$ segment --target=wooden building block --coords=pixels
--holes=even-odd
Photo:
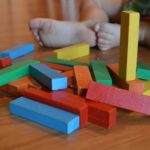
[[[78,45],[74,45],[67,47],[55,50],[52,51],[52,54],[53,58],[61,59],[70,60],[76,59],[81,57],[89,55],[90,51],[90,49],[89,44],[76,44]]]
[[[132,92],[114,87],[102,84],[94,82],[90,83],[87,93],[86,98],[94,101],[101,102],[114,106],[125,109],[141,113],[148,115],[150,115],[150,97],[142,95],[137,94]]]
[[[109,85],[112,85],[112,80],[107,68],[105,63],[103,62],[105,61],[99,60],[95,60],[97,61],[92,61],[91,64],[91,66],[96,83],[97,82]]]
[[[62,65],[48,62],[41,62],[44,64],[55,70],[58,70],[63,72],[67,71],[72,70],[72,67]]]
[[[138,63],[137,68],[137,75],[136,73],[137,78],[146,80],[150,80],[150,69],[148,65],[143,63]]]
[[[102,103],[98,102],[95,102],[91,100],[86,100],[86,102],[88,106],[88,121],[97,125],[101,126],[105,128],[112,128],[116,123],[116,108],[112,106]]]
[[[68,84],[67,83],[67,77],[66,77],[61,74],[50,68],[44,64],[33,64],[35,65],[30,65],[30,75],[33,77],[48,88],[48,89],[52,90],[56,90],[63,89],[67,88]]]
[[[150,90],[146,90],[148,91],[144,91],[143,95],[148,96],[150,96]]]
[[[40,103],[24,97],[20,97],[10,102],[10,112],[13,114],[24,118],[47,127],[52,128],[56,130],[66,134],[70,134],[79,128],[79,116],[76,115],[50,106],[45,105]]]
[[[147,81],[143,80],[144,86],[144,91],[146,91],[150,90],[150,80]]]
[[[12,65],[12,61],[11,58],[7,57],[5,58],[0,58],[0,69],[7,67]]]
[[[88,108],[84,98],[77,96],[73,94],[71,94],[67,92],[61,91],[47,92],[37,89],[31,88],[27,88],[29,89],[25,89],[22,93],[23,96],[30,98],[42,103],[49,105],[65,110],[76,114],[80,116],[80,126],[82,127],[87,124],[88,120]]]
[[[37,64],[41,62],[34,60],[26,60],[21,62],[20,62],[6,68],[0,70],[0,86],[4,85],[16,80],[29,75],[29,65],[33,64]]]
[[[77,94],[81,96],[85,96],[87,91],[88,86],[91,81],[93,81],[92,78],[90,71],[88,66],[74,66],[74,71],[75,77],[77,88]]]
[[[135,80],[136,78],[137,57],[138,49],[139,30],[139,23],[140,17],[139,13],[131,11],[123,11],[121,15],[121,33],[120,50],[119,67],[119,74],[120,78],[126,81],[128,81]]]
[[[33,51],[34,51],[35,46],[34,45],[33,43],[28,43],[20,45],[19,45],[13,48],[5,50],[6,51],[0,52],[0,54],[2,58],[9,57],[12,59],[15,59],[22,56],[27,54]]]
[[[72,70],[67,71],[62,73],[61,74],[67,77],[68,79],[68,86],[71,86],[75,84],[75,82],[74,71]]]
[[[130,91],[133,92],[140,94],[143,94],[144,90],[144,85],[143,81],[142,81],[138,79],[137,79],[130,81],[125,81],[119,77],[118,68],[118,64],[108,64],[107,66],[112,77],[114,83],[119,87]]]
[[[72,67],[77,65],[81,65],[88,66],[90,65],[87,63],[75,61],[69,60],[65,60],[61,59],[51,58],[46,57],[42,60],[47,62],[59,64]]]

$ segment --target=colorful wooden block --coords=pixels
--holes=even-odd
[[[92,69],[95,80],[97,82],[109,85],[112,85],[112,80],[107,68],[105,63],[103,62],[105,61],[99,60],[95,61],[92,61],[91,64],[91,69]]]
[[[147,81],[143,80],[144,86],[144,91],[146,91],[150,90],[150,80]]]
[[[105,128],[110,128],[114,127],[114,126],[116,123],[116,108],[114,107],[103,103],[91,101],[92,100],[86,100],[86,102],[88,106],[88,121],[97,125],[101,126]]]
[[[12,61],[11,58],[7,57],[8,58],[0,58],[0,69],[7,67],[12,65]]]
[[[56,130],[66,134],[70,134],[79,128],[79,116],[76,115],[59,109],[43,104],[24,97],[20,97],[10,102],[10,112],[15,115],[29,120],[47,127],[52,128]]]
[[[62,65],[48,62],[41,62],[44,64],[55,70],[58,70],[63,72],[67,71],[72,70],[72,67]]]
[[[144,91],[143,95],[148,96],[150,96],[150,90],[146,90],[148,91]]]
[[[33,77],[48,88],[48,89],[52,90],[56,90],[63,89],[67,88],[67,77],[66,77],[52,69],[47,66],[43,64],[33,64],[35,65],[30,65],[30,75]]]
[[[85,56],[89,55],[90,51],[90,49],[89,44],[76,44],[78,45],[74,45],[67,47],[55,50],[52,51],[52,57],[55,58],[60,59],[71,60]]]
[[[87,63],[75,61],[70,60],[72,61],[68,60],[64,60],[62,59],[50,58],[46,57],[42,60],[47,62],[59,64],[72,67],[76,65],[80,65],[89,66],[89,64]]]
[[[88,108],[85,102],[85,98],[80,97],[70,93],[62,91],[47,92],[37,89],[31,88],[27,88],[29,89],[25,89],[22,93],[23,96],[30,98],[42,103],[56,107],[64,110],[67,111],[74,113],[80,116],[80,126],[82,127],[86,125],[88,121]]]
[[[75,79],[73,70],[68,70],[70,71],[63,72],[62,75],[66,76],[68,79],[68,86],[71,86],[75,84],[74,81],[75,83]]]
[[[150,80],[150,70],[149,66],[143,63],[138,63],[137,68],[137,74],[136,72],[137,78],[146,80]]]
[[[91,81],[93,81],[92,78],[90,71],[88,66],[74,66],[74,71],[75,77],[77,88],[77,94],[81,96],[85,96],[87,91],[88,86]]]
[[[143,81],[142,81],[138,79],[137,79],[130,81],[125,81],[119,77],[118,68],[118,64],[108,64],[107,66],[112,77],[113,82],[119,87],[130,91],[133,92],[140,94],[143,94],[144,90],[144,85]]]
[[[123,11],[121,15],[121,33],[120,50],[119,67],[119,74],[120,78],[126,81],[128,81],[135,80],[136,78],[137,57],[138,49],[139,30],[139,25],[140,17],[139,13],[131,11]]]
[[[6,68],[0,70],[0,86],[4,85],[16,80],[29,75],[29,65],[33,64],[37,64],[41,62],[34,60],[26,60],[21,62],[20,62]]]
[[[136,93],[114,87],[106,85],[99,83],[93,82],[91,83],[90,84],[87,93],[86,98],[94,101],[101,102],[114,106],[125,109],[141,113],[148,115],[150,115],[150,108],[149,110],[150,102],[150,97],[142,95],[136,94]]]
[[[13,48],[5,50],[6,51],[0,52],[0,54],[2,58],[9,57],[12,59],[15,59],[22,56],[27,54],[33,51],[34,51],[35,46],[34,45],[33,43],[28,43],[20,45],[19,45]]]

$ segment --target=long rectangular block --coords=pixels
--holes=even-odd
[[[77,88],[77,94],[81,96],[85,96],[86,94],[87,89],[90,82],[93,81],[90,71],[88,66],[74,66],[74,71],[75,77]]]
[[[143,94],[144,90],[144,85],[143,81],[142,81],[138,79],[137,79],[130,81],[125,81],[119,77],[118,68],[118,64],[108,64],[107,66],[112,77],[114,83],[119,87],[130,91],[133,92],[140,94]]]
[[[11,58],[7,57],[8,58],[0,58],[0,69],[7,67],[11,65],[12,65],[12,61]]]
[[[116,122],[116,108],[112,106],[102,103],[98,102],[95,102],[91,100],[86,100],[86,102],[88,106],[88,121],[97,125],[101,126],[105,128],[111,128],[115,126]]]
[[[49,106],[40,103],[24,97],[20,97],[10,102],[10,112],[13,114],[24,118],[40,124],[50,128],[52,128],[56,130],[66,134],[70,134],[79,128],[79,116],[76,115],[59,109]]]
[[[87,93],[86,98],[94,101],[101,102],[115,106],[121,108],[137,112],[142,113],[148,115],[150,115],[150,111],[149,107],[150,105],[150,97],[142,95],[137,94],[132,92],[114,87],[109,86],[102,84],[94,82],[93,82],[91,83],[90,84]]]
[[[66,71],[62,73],[60,73],[68,78],[68,86],[71,86],[75,84],[74,81],[75,83],[75,79],[73,69],[72,70]]]
[[[103,62],[105,61],[96,60],[98,61],[92,61],[91,64],[91,69],[92,69],[95,80],[97,82],[109,85],[112,85],[112,80],[107,68],[105,63]]]
[[[32,77],[33,77],[48,88],[48,89],[52,90],[56,90],[63,89],[67,88],[67,77],[66,77],[52,69],[47,66],[43,64],[33,64],[35,65],[31,65],[30,68],[30,73]]]
[[[70,93],[62,91],[46,92],[41,90],[32,88],[25,89],[22,93],[23,96],[30,98],[42,103],[56,107],[64,110],[67,111],[74,113],[80,116],[80,126],[82,127],[86,125],[88,121],[88,108],[85,102],[85,99],[83,98]]]
[[[0,52],[0,55],[2,58],[9,57],[12,59],[15,59],[22,56],[27,54],[33,51],[34,51],[35,46],[34,45],[33,43],[25,43],[27,44],[22,44],[10,49],[8,49],[2,52]]]
[[[139,13],[132,11],[123,11],[121,15],[121,34],[120,49],[119,66],[119,75],[123,80],[128,81],[135,80],[136,78],[137,57],[138,49],[139,31],[139,25],[140,17]]]
[[[29,65],[33,64],[37,64],[41,62],[34,60],[26,60],[21,62],[20,62],[6,68],[0,70],[0,86],[2,86],[16,80],[28,75],[29,75]]]
[[[65,60],[61,59],[51,58],[46,57],[42,60],[47,62],[59,64],[72,67],[78,65],[90,66],[89,65],[88,63],[81,62],[70,60]]]
[[[76,59],[81,57],[89,55],[90,51],[90,49],[89,44],[76,44],[78,45],[74,45],[67,47],[55,50],[52,51],[52,57],[59,59],[63,59],[68,60]]]

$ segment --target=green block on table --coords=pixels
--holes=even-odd
[[[0,86],[2,86],[16,80],[28,75],[29,75],[29,65],[34,64],[40,63],[39,61],[33,60],[26,60],[21,62],[20,62],[6,68],[2,69],[0,69]]]
[[[96,82],[98,82],[104,84],[111,85],[112,87],[112,80],[108,70],[105,63],[104,62],[104,61],[99,60],[97,61],[92,61],[91,64],[91,68]]]
[[[138,63],[137,66],[137,70],[136,74],[137,78],[146,80],[150,80],[150,69],[147,64],[142,63]]]
[[[75,61],[70,60],[72,61],[68,60],[65,60],[53,58],[49,58],[47,57],[43,59],[43,61],[50,62],[50,63],[54,63],[64,65],[74,67],[72,66],[80,65],[89,66],[89,64],[87,63]]]

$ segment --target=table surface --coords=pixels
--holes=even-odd
[[[119,110],[117,114],[117,125],[112,129],[106,129],[89,123],[86,127],[80,129],[69,136],[59,133],[58,132],[48,128],[46,128],[36,124],[14,116],[10,114],[9,109],[9,102],[14,98],[9,95],[4,93],[0,93],[0,150],[21,150],[23,149],[28,150],[32,149],[41,150],[45,150],[49,149],[56,150],[56,149],[63,150],[75,150],[79,149],[86,150],[96,149],[101,150],[105,150],[109,149],[114,150],[142,150],[140,149],[149,150],[150,148],[150,117],[144,115],[123,110]],[[50,56],[51,48],[41,48],[38,46],[28,28],[28,22],[31,18],[40,17],[51,17],[61,19],[61,14],[60,9],[59,0],[0,0],[0,44],[0,52],[6,49],[21,43],[28,42],[35,42],[36,44],[36,52],[25,57],[21,58],[15,61],[21,61],[22,59],[26,59],[33,58],[40,59],[45,56]],[[88,59],[92,60],[101,59],[108,63],[117,63],[119,54],[119,47],[106,52],[102,52],[95,48],[92,48],[90,58],[82,58],[81,60]],[[150,49],[142,47],[140,47],[139,50],[138,60],[142,62],[146,63],[150,65]],[[49,4],[53,10],[48,10]]]

